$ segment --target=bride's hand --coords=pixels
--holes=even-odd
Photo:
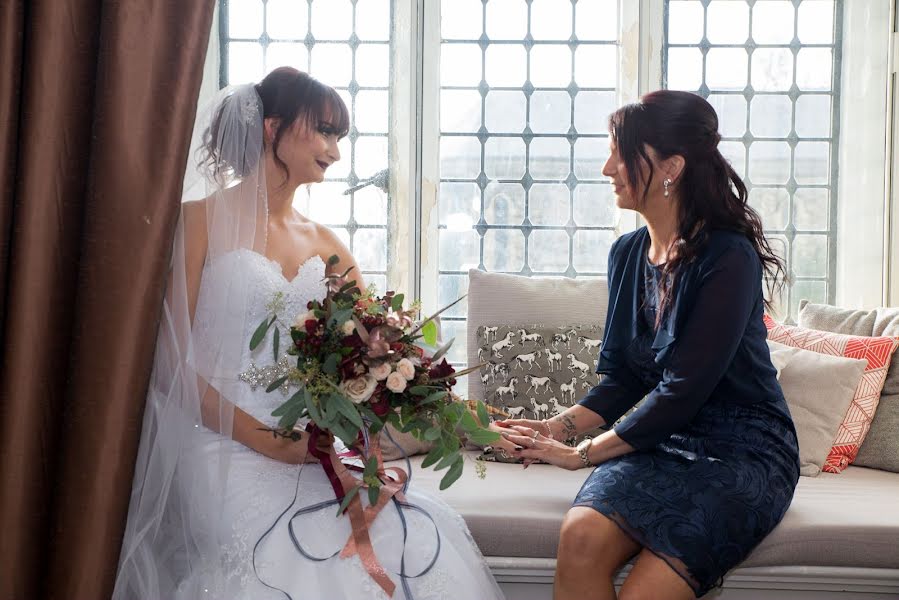
[[[502,435],[503,431],[508,432],[509,428],[518,427],[523,427],[537,431],[548,438],[555,439],[555,433],[548,422],[544,420],[522,419],[506,419],[495,423],[501,428],[498,430]]]
[[[508,430],[508,429],[495,423],[490,423],[488,429],[493,432],[499,433],[501,436],[499,440],[490,444],[495,450],[500,452],[505,455],[510,457],[513,455],[516,445],[512,442],[506,439],[502,434]]]
[[[531,461],[536,460],[555,465],[568,470],[576,470],[582,467],[583,463],[576,449],[540,434],[538,430],[521,426],[515,426],[504,429],[503,438],[515,444],[518,450],[513,450],[512,456],[524,458],[527,466]]]
[[[314,463],[320,462],[312,453],[308,451],[308,433],[302,431],[300,440],[294,441],[288,438],[280,437],[274,439],[269,452],[266,454],[272,459],[289,464]],[[334,438],[332,434],[320,435],[317,444],[317,449],[324,453],[329,453],[334,443]]]

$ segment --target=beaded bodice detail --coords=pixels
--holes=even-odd
[[[222,355],[233,355],[227,372],[216,378],[215,386],[232,402],[262,422],[270,425],[278,421],[270,415],[286,398],[285,391],[264,392],[267,384],[296,360],[285,353],[290,342],[289,327],[297,316],[306,312],[309,300],[324,298],[326,290],[324,282],[325,262],[318,256],[312,256],[301,265],[296,276],[288,281],[279,263],[251,250],[239,249],[222,255],[208,262],[204,269],[194,322],[194,340],[214,351],[225,340],[230,344],[239,344],[239,357],[233,348],[222,348]],[[273,349],[274,332],[271,328],[261,344],[251,351],[249,346],[252,335],[263,319],[271,315],[271,304],[277,297],[279,302],[278,321],[272,327],[279,327],[279,362],[275,363]],[[227,288],[231,304],[245,314],[229,314],[227,319],[221,319],[217,295]]]

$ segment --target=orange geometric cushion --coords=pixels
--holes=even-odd
[[[776,323],[767,313],[764,318],[768,333],[768,339],[787,345],[814,351],[823,354],[859,359],[866,359],[868,363],[849,408],[840,426],[832,447],[823,467],[826,472],[839,473],[853,461],[869,429],[878,404],[893,352],[899,347],[899,339],[891,337],[873,337],[838,334]]]

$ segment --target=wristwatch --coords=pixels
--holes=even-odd
[[[588,452],[592,444],[592,438],[587,438],[580,442],[576,447],[577,452],[582,462],[584,467],[589,468],[595,466],[590,460],[588,456]]]

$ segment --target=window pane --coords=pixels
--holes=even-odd
[[[706,96],[719,116],[719,131],[725,139],[718,147],[747,185],[750,204],[760,215],[769,239],[797,277],[778,300],[794,317],[798,300],[804,293],[832,303],[836,269],[828,258],[836,239],[832,216],[836,200],[832,178],[838,145],[834,111],[840,87],[836,48],[840,48],[842,5],[832,0],[701,0],[695,3],[667,0],[667,40],[664,52],[668,88],[692,90]],[[699,23],[705,22],[705,40],[698,35]]]
[[[759,0],[753,8],[752,26],[753,24],[752,34],[754,41],[761,44],[788,44],[793,40],[795,10],[792,2],[785,0]]]
[[[618,56],[618,0],[492,0],[474,3],[441,0],[444,33],[441,45],[441,195],[452,197],[452,208],[441,208],[440,251],[451,253],[449,258],[440,255],[438,279],[453,274],[463,260],[480,263],[480,268],[532,275],[577,276],[571,264],[572,226],[603,228],[589,233],[578,242],[583,256],[601,254],[587,273],[598,273],[605,269],[605,252],[616,234],[617,214],[607,184],[585,187],[592,181],[604,181],[601,170],[608,154],[607,119],[617,106]],[[583,225],[572,220],[572,198],[578,198]],[[469,180],[466,188],[446,188],[462,178]],[[464,40],[470,50],[457,50],[461,43],[451,40]],[[455,37],[447,34],[447,22],[451,24]],[[462,230],[473,238],[459,239]],[[464,310],[455,323],[464,323]],[[485,16],[482,34],[480,8]],[[481,77],[481,59],[484,63],[484,81]],[[465,345],[462,337],[453,348]],[[481,98],[484,115],[481,123]]]

